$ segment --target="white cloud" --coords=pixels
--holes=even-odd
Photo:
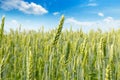
[[[107,23],[113,22],[115,20],[111,17],[108,17],[103,20],[103,21]]]
[[[99,5],[96,3],[90,3],[86,6],[89,6],[94,7]]]
[[[104,17],[104,14],[100,12],[97,14],[102,17]]]
[[[108,17],[104,19],[103,18],[103,22],[106,24],[106,28],[107,26],[110,27],[115,28],[113,27],[117,28],[120,27],[120,20],[117,20],[112,17]]]
[[[5,10],[11,10],[16,9],[23,12],[27,14],[31,14],[40,15],[47,13],[48,11],[40,5],[37,4],[33,2],[29,3],[24,1],[25,0],[2,0],[4,1],[0,1],[1,3],[0,9],[1,8]]]
[[[120,20],[116,20],[111,17],[108,17],[102,20],[94,21],[84,21],[84,22],[76,20],[77,19],[71,18],[66,19],[66,22],[64,23],[69,24],[76,26],[74,25],[78,26],[81,26],[85,28],[89,29],[93,28],[91,29],[97,28],[101,28],[103,31],[104,29],[107,30],[111,28],[116,28],[120,27]]]
[[[53,15],[57,15],[61,13],[58,12],[54,12]]]
[[[95,23],[93,22],[82,22],[77,20],[73,18],[68,18],[67,20],[66,18],[66,23],[68,23],[76,25],[89,26],[91,26]]]

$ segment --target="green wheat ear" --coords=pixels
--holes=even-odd
[[[62,30],[64,22],[64,15],[62,15],[60,22],[58,26],[57,32],[54,39],[53,44],[54,47],[57,43]]]
[[[31,48],[30,46],[29,52],[27,56],[27,80],[33,80],[33,54],[31,52]]]
[[[0,26],[0,39],[2,39],[3,34],[4,30],[4,26],[5,18],[3,15],[2,20],[2,22]]]
[[[1,28],[2,31],[4,29],[4,25],[5,17],[3,15],[2,19]]]

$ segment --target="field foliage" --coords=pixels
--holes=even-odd
[[[98,29],[98,31],[91,30],[87,33],[84,33],[81,29],[77,31],[72,31],[72,29],[62,31],[62,27],[64,22],[64,17],[63,15],[58,26],[58,29],[45,32],[44,30],[34,31],[33,30],[29,31],[23,31],[19,29],[17,30],[12,30],[11,28],[10,32],[6,33],[4,29],[4,23],[5,19],[3,16],[2,21],[0,28],[0,80],[120,80],[120,30],[112,30],[108,32],[102,32],[102,31]]]

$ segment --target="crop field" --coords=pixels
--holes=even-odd
[[[34,30],[28,31],[17,29],[19,30],[12,30],[11,28],[10,32],[6,33],[4,29],[5,18],[3,17],[1,22],[0,29],[0,80],[120,80],[120,29],[116,30],[112,30],[108,32],[102,32],[102,30],[98,30],[98,31],[91,30],[87,33],[84,33],[81,29],[77,31],[69,30],[62,30],[64,22],[64,16],[62,16],[58,25],[58,28],[47,32],[43,30],[35,31]]]

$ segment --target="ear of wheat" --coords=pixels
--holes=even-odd
[[[8,58],[3,57],[3,54],[4,50],[2,49],[4,49],[2,45],[2,40],[4,32],[4,27],[5,17],[2,17],[2,22],[0,26],[0,50],[1,48],[0,53],[0,80],[2,79],[2,74],[4,70],[3,71],[5,63],[5,62]]]
[[[57,43],[61,33],[63,27],[64,21],[64,15],[62,15],[60,22],[58,27],[57,32],[54,39],[53,44],[54,47]]]
[[[4,31],[4,27],[5,17],[2,17],[2,22],[0,26],[0,43],[1,45],[1,41],[3,36]]]
[[[27,80],[33,80],[34,79],[33,74],[34,70],[33,72],[33,55],[31,51],[31,47],[30,47],[28,52],[27,59]]]

